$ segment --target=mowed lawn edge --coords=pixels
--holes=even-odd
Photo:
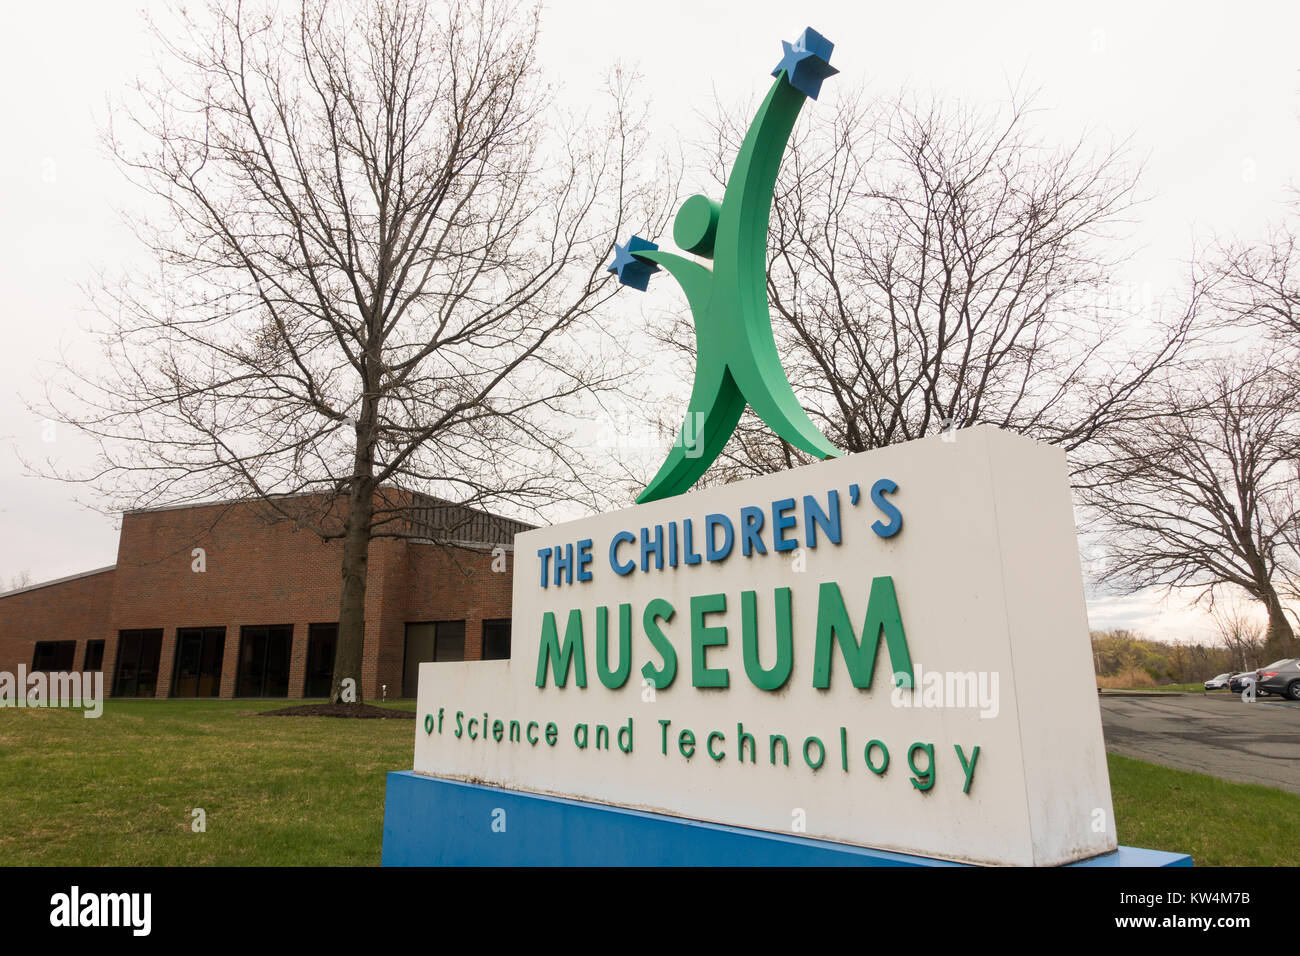
[[[6,865],[129,866],[261,865],[366,866],[380,863],[386,773],[411,767],[416,721],[405,719],[341,719],[321,717],[259,717],[258,712],[285,707],[284,700],[109,701],[101,718],[85,719],[80,710],[0,709],[0,850]],[[1118,839],[1120,844],[1189,853],[1198,865],[1300,865],[1300,845],[1292,837],[1300,826],[1300,796],[1266,787],[1235,783],[1108,754]],[[206,832],[194,832],[195,809],[203,810]],[[401,700],[388,706],[410,711],[415,703]]]

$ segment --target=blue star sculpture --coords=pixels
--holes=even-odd
[[[783,57],[771,75],[777,78],[784,69],[788,80],[793,87],[813,99],[817,99],[823,80],[840,72],[828,64],[834,44],[809,26],[793,44],[782,40]]]
[[[646,290],[651,275],[660,269],[654,263],[638,258],[635,254],[640,251],[652,251],[658,249],[658,245],[634,235],[623,246],[615,242],[615,256],[612,264],[606,270],[616,274],[620,283],[642,291]]]

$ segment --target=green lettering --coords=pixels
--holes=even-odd
[[[739,762],[743,763],[746,742],[749,742],[751,763],[756,763],[756,745],[753,736],[743,730],[743,723],[738,723],[737,728],[739,756],[738,756]]]
[[[936,778],[934,761],[933,744],[925,744],[917,742],[910,747],[908,753],[908,764],[914,775],[910,782],[917,790],[927,791],[933,787]],[[914,755],[919,749],[927,753],[927,767],[923,770],[919,769],[914,762]]]
[[[869,769],[878,776],[883,775],[888,768],[890,757],[887,747],[883,742],[877,739],[870,740],[864,749],[864,758]],[[878,766],[872,761],[872,752],[873,748],[879,748],[883,756],[882,763]]]
[[[649,639],[661,656],[663,663],[662,668],[656,668],[648,661],[640,671],[654,689],[667,689],[675,678],[677,666],[677,657],[672,644],[666,637],[658,623],[661,618],[665,622],[670,621],[676,612],[669,602],[658,597],[649,602],[643,612],[643,627]]]
[[[688,729],[683,729],[680,733],[678,739],[679,752],[688,759],[693,756],[695,749],[695,739],[693,733]]]
[[[980,746],[976,745],[973,749],[971,756],[968,762],[961,745],[955,744],[954,746],[965,775],[965,779],[963,787],[963,793],[968,794],[972,782],[976,764],[980,751]]]
[[[706,661],[707,648],[712,646],[727,645],[727,630],[725,626],[705,626],[704,619],[706,614],[721,612],[726,610],[726,595],[721,593],[691,597],[692,685],[698,687],[725,688],[729,686],[729,674],[725,668],[708,668]]]
[[[598,676],[602,684],[611,690],[621,688],[626,682],[630,674],[632,660],[631,655],[631,604],[624,603],[619,605],[618,666],[611,671],[608,664],[608,608],[602,606],[597,608],[596,641],[596,660]]]
[[[828,688],[830,684],[832,646],[837,639],[853,685],[858,688],[867,688],[871,686],[880,638],[883,633],[894,677],[899,686],[912,686],[912,666],[892,578],[884,575],[873,579],[860,644],[852,628],[838,584],[831,582],[822,583],[819,594],[813,680],[814,688]]]
[[[811,769],[815,771],[820,769],[825,759],[825,747],[821,740],[815,736],[811,736],[805,739],[803,747],[803,754],[805,761]],[[816,744],[818,755],[815,762],[809,755],[810,745]]]
[[[581,688],[586,688],[585,650],[583,639],[583,629],[580,609],[575,608],[570,611],[567,620],[563,645],[559,641],[554,613],[550,611],[544,613],[535,683],[537,687],[545,687],[548,664],[557,687],[565,687],[571,666],[575,671],[575,684]]]
[[[763,669],[759,660],[757,625],[756,594],[753,590],[741,593],[743,653],[746,673],[753,686],[763,690],[776,690],[784,686],[791,674],[793,657],[791,589],[787,587],[776,588],[774,593],[775,613],[776,661],[771,669]]]
[[[725,741],[725,735],[717,731],[712,731],[708,736],[706,743],[706,749],[709,755],[713,760],[718,761],[722,760],[725,755],[725,751],[715,753],[713,746],[713,742],[716,737],[720,741]]]

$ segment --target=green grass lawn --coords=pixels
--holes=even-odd
[[[0,709],[0,858],[9,864],[68,865],[377,865],[380,861],[385,773],[411,767],[415,728],[414,720],[362,720],[250,716],[256,712],[285,706],[286,701],[109,701],[99,719],[85,719],[78,710]],[[192,832],[193,808],[206,811],[206,833]]]
[[[1295,837],[1300,825],[1300,795],[1268,787],[1230,782],[1210,776],[1168,768],[1110,753],[1108,759],[1115,815],[1120,844],[1189,853],[1197,865],[1239,866],[1243,865],[1300,866],[1300,841]]]
[[[385,773],[411,767],[415,721],[256,717],[255,712],[284,706],[284,701],[110,701],[100,719],[85,719],[75,710],[0,709],[0,857],[7,865],[377,865],[380,861]],[[1237,784],[1111,755],[1109,761],[1119,840],[1122,844],[1191,853],[1199,865],[1300,865],[1300,796],[1269,788]],[[192,832],[193,808],[206,810],[207,832]],[[415,703],[403,700],[390,706],[412,710]]]

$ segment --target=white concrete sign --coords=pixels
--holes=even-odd
[[[1061,451],[985,426],[800,468],[522,534],[516,540],[511,661],[421,664],[414,767],[416,772],[865,846],[987,864],[1055,865],[1117,848],[1065,458]]]

